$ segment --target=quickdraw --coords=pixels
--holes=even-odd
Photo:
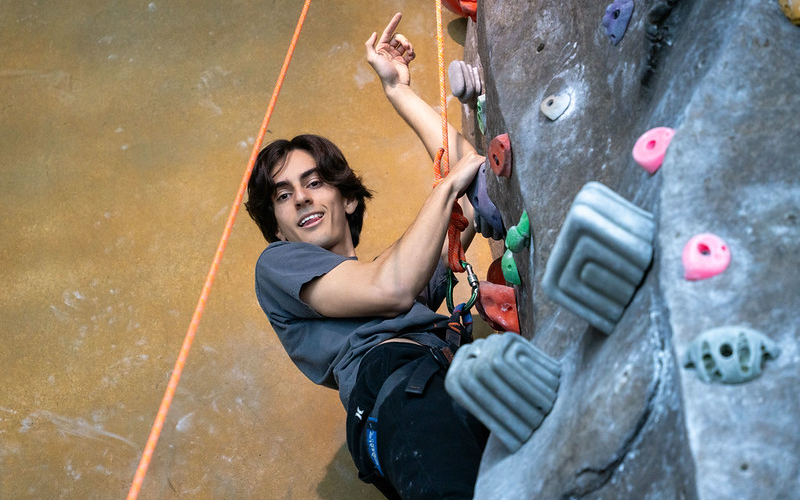
[[[467,313],[473,306],[477,300],[479,288],[479,280],[472,267],[468,262],[463,260],[460,262],[467,274],[467,281],[471,288],[472,292],[470,299],[464,304],[462,309],[464,313]],[[455,308],[453,300],[453,290],[455,286],[454,272],[450,269],[448,272],[448,285],[446,297],[446,301],[449,312],[452,314]]]

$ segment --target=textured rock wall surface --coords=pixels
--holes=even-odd
[[[515,167],[510,179],[488,176],[489,191],[507,226],[516,223],[524,206],[530,218],[533,237],[530,250],[516,255],[522,281],[517,293],[523,335],[562,363],[563,373],[556,406],[530,440],[513,455],[495,438],[490,439],[475,492],[478,499],[630,498],[657,499],[798,498],[800,487],[800,436],[794,424],[800,416],[800,354],[797,349],[800,302],[800,257],[800,28],[789,23],[776,1],[758,0],[661,2],[636,0],[629,27],[619,45],[610,44],[601,22],[607,2],[513,1],[481,0],[476,27],[471,24],[465,49],[465,60],[482,68],[488,105],[486,138],[466,127],[481,143],[501,133],[510,134]],[[658,225],[653,264],[611,336],[606,336],[545,296],[540,285],[546,264],[573,198],[588,181],[598,181],[655,215]],[[778,343],[782,355],[766,364],[761,378],[738,385],[707,384],[680,362],[691,341],[704,330],[733,323],[757,329]],[[683,246],[693,234],[712,231],[727,241],[733,257],[730,267],[718,276],[702,281],[684,281],[680,259]],[[661,170],[651,176],[633,162],[630,152],[638,136],[655,125],[677,129]],[[555,93],[569,93],[572,104],[558,120],[550,121],[538,110],[543,98]]]

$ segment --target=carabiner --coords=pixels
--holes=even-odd
[[[479,280],[472,267],[467,261],[459,261],[467,274],[467,281],[472,290],[471,298],[464,304],[463,311],[465,314],[473,307],[478,297],[479,285]],[[455,308],[453,300],[454,278],[454,274],[452,270],[448,270],[448,287],[446,297],[446,301],[449,312],[452,314]]]

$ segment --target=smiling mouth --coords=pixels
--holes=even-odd
[[[314,213],[303,217],[298,223],[298,227],[305,227],[308,225],[312,225],[321,219],[324,215],[320,212]]]

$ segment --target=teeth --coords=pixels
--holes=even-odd
[[[312,214],[302,219],[299,224],[302,227],[308,222],[313,219],[321,218],[321,214]]]

